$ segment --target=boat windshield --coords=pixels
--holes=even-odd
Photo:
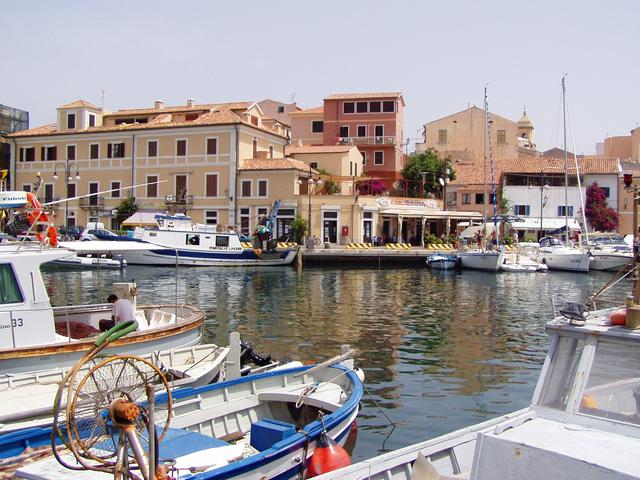
[[[640,424],[640,349],[635,342],[627,342],[605,339],[598,341],[593,360],[586,377],[578,373],[578,369],[586,340],[570,337],[561,337],[551,362],[542,390],[539,404],[551,408],[565,411],[572,395],[578,395],[577,388],[584,385],[578,408],[578,413],[629,423]]]
[[[545,237],[539,240],[540,247],[562,246],[563,246],[563,244],[561,240],[557,238],[551,237]]]

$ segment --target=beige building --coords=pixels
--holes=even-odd
[[[140,209],[189,213],[196,222],[229,225],[239,225],[241,203],[254,199],[267,206],[271,203],[270,191],[275,189],[257,181],[248,187],[239,182],[240,160],[264,155],[269,158],[283,157],[286,142],[286,126],[265,116],[257,104],[246,102],[196,105],[191,99],[185,105],[168,107],[158,100],[153,107],[106,112],[82,99],[58,108],[56,123],[15,133],[9,136],[12,149],[12,188],[29,191],[39,171],[44,182],[39,195],[41,201],[47,202],[91,194],[95,195],[55,205],[56,224],[85,224],[90,221],[100,221],[111,227],[117,227],[113,213],[124,198],[133,194]],[[257,205],[249,207],[251,219],[257,215]]]
[[[621,160],[627,160],[640,163],[640,128],[631,129],[630,135],[624,136],[617,136],[609,137],[604,140],[604,155],[608,157],[617,158]]]
[[[485,110],[474,106],[462,111],[424,124],[424,142],[416,144],[416,150],[418,154],[430,148],[435,150],[443,157],[449,156],[454,161],[477,163],[485,158],[485,146],[488,153],[488,144],[486,140],[486,131]],[[533,134],[534,126],[524,111],[518,123],[493,113],[489,114],[493,160],[498,161],[504,159],[515,158],[521,154],[530,154],[536,150],[533,141]]]

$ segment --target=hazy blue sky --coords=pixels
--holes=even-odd
[[[414,140],[424,123],[464,109],[471,103],[482,107],[484,86],[489,83],[489,107],[492,112],[517,121],[525,104],[535,128],[535,140],[540,150],[562,145],[560,79],[567,72],[568,100],[578,153],[595,153],[595,144],[609,135],[627,135],[640,121],[639,77],[640,63],[638,58],[640,1],[448,1],[247,1],[60,1],[4,1],[1,6],[3,49],[1,58],[0,103],[30,111],[32,127],[55,121],[55,108],[80,97],[100,105],[100,89],[106,89],[105,107],[111,110],[151,106],[156,98],[168,104],[182,104],[191,96],[199,103],[272,99],[287,101],[294,98],[304,108],[322,105],[322,99],[331,93],[401,91],[406,99],[405,136]]]

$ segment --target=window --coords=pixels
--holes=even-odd
[[[446,144],[447,142],[447,130],[439,130],[438,133],[438,144]]]
[[[506,130],[497,130],[497,144],[502,145],[506,144]]]
[[[339,135],[341,138],[345,138],[349,137],[349,127],[347,126],[341,126],[339,131]]]
[[[353,162],[349,162],[350,172],[349,170],[349,175],[352,176],[353,176]]]
[[[274,156],[274,148],[271,144],[269,147],[269,158],[273,158]]]
[[[76,115],[74,114],[67,114],[67,129],[75,129],[76,121]]]
[[[267,188],[268,184],[267,180],[259,180],[258,183],[258,196],[261,197],[267,197]]]
[[[206,176],[205,195],[208,197],[218,197],[218,174],[207,174]]]
[[[209,138],[205,141],[207,142],[206,147],[206,154],[209,155],[217,155],[217,149],[218,143],[217,138]]]
[[[53,161],[57,160],[57,148],[54,146],[46,146],[41,147],[41,159],[44,161]]]
[[[197,119],[200,115],[196,113],[192,113],[194,114],[186,114],[185,117],[185,121],[193,121]]]
[[[158,155],[158,141],[156,140],[150,140],[152,141],[148,141],[147,147],[147,156],[150,157],[157,157]]]
[[[45,184],[44,187],[44,203],[48,203],[53,201],[53,194],[54,190],[53,188],[53,184]]]
[[[186,156],[187,146],[187,141],[185,140],[177,140],[176,143],[176,156]]]
[[[158,197],[158,184],[155,182],[158,182],[158,176],[156,175],[148,175],[146,178],[146,183],[149,183],[146,188],[146,196],[149,198],[154,198]]]
[[[368,102],[364,101],[362,102],[357,102],[356,105],[356,109],[357,113],[367,113],[368,111]]]
[[[31,192],[31,184],[23,184],[22,187],[22,191],[29,192]]]
[[[391,113],[395,111],[395,101],[384,101],[383,104],[383,112],[389,112]]]
[[[377,125],[374,127],[375,133],[375,143],[379,144],[383,142],[384,130],[384,125]]]
[[[229,245],[229,236],[223,235],[217,235],[215,241],[215,246],[218,247],[228,247]]]
[[[19,161],[24,162],[31,162],[35,161],[35,147],[22,147],[19,151]]]
[[[186,234],[185,243],[187,245],[191,245],[195,246],[200,245],[200,235],[196,234]]]
[[[604,192],[605,193],[605,197],[608,198],[610,197],[610,187],[600,187]]]
[[[95,127],[95,123],[96,117],[94,114],[89,114],[89,127]]]
[[[76,146],[74,145],[67,145],[66,149],[67,151],[67,159],[70,160],[75,160],[76,158]]]
[[[120,198],[121,194],[120,193],[121,184],[120,181],[112,181],[111,184],[111,198]]]
[[[205,211],[205,224],[212,225],[217,225],[218,221],[218,211],[216,210],[207,210],[209,211]]]
[[[558,206],[558,217],[564,217],[565,215],[565,206],[561,205],[562,206]],[[568,206],[568,213],[566,213],[566,216],[573,217],[573,206]]]
[[[99,157],[99,144],[90,144],[90,159],[98,159]]]
[[[244,234],[248,235],[250,230],[250,219],[249,208],[241,208],[240,211],[240,229],[242,234]]]
[[[316,162],[310,162],[310,167],[317,170],[318,166],[318,163]]]
[[[461,203],[466,205],[471,204],[471,194],[469,193],[462,193],[461,196]]]
[[[253,139],[252,145],[253,147],[253,158],[256,158],[258,149],[258,143],[257,139]]]
[[[476,193],[475,196],[475,204],[483,204],[484,202],[484,194],[482,193]]]
[[[364,151],[360,153],[362,153],[362,164],[365,165],[366,165],[367,161],[367,152],[365,151]]]
[[[323,126],[324,122],[322,121],[312,121],[312,133],[322,133],[323,131]]]
[[[257,218],[260,220],[266,218],[268,214],[268,209],[263,207],[259,207],[257,210]]]
[[[77,191],[75,183],[68,183],[67,186],[67,198],[72,198],[76,196],[76,191]]]
[[[366,137],[366,126],[364,125],[358,125],[357,128],[357,136],[360,137]]]
[[[284,113],[285,111],[285,110],[284,106],[278,106],[277,108],[277,112],[280,113]]]
[[[125,152],[125,146],[124,141],[120,143],[109,143],[108,146],[107,158],[124,158]]]
[[[10,264],[4,263],[6,264],[0,264],[0,304],[22,303],[24,300],[22,295],[14,272]]]
[[[355,109],[355,106],[354,102],[344,102],[343,105],[343,113],[347,114],[352,113],[354,113]]]
[[[373,101],[369,103],[369,112],[372,113],[379,113],[381,110],[381,102],[379,101]]]
[[[530,214],[530,205],[514,205],[514,215],[521,216],[529,216]]]
[[[251,181],[249,180],[243,180],[241,183],[241,188],[242,196],[245,197],[250,197],[252,196],[251,189]]]
[[[384,163],[384,152],[382,151],[375,151],[374,154],[374,165],[383,165]]]

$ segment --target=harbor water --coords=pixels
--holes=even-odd
[[[236,331],[262,355],[270,354],[281,360],[321,361],[340,353],[340,345],[349,344],[356,350],[355,362],[365,370],[365,389],[352,458],[357,461],[527,406],[549,345],[544,325],[552,317],[552,298],[559,305],[566,301],[584,302],[612,277],[602,272],[583,274],[555,272],[539,273],[430,272],[426,268],[306,267],[301,271],[286,267],[260,268],[168,268],[128,266],[123,272],[105,271],[82,272],[54,270],[43,272],[53,305],[105,302],[113,282],[137,281],[140,303],[183,302],[200,306],[206,313],[205,342],[227,344],[229,333]],[[622,303],[631,287],[626,279],[600,297],[605,301]]]

